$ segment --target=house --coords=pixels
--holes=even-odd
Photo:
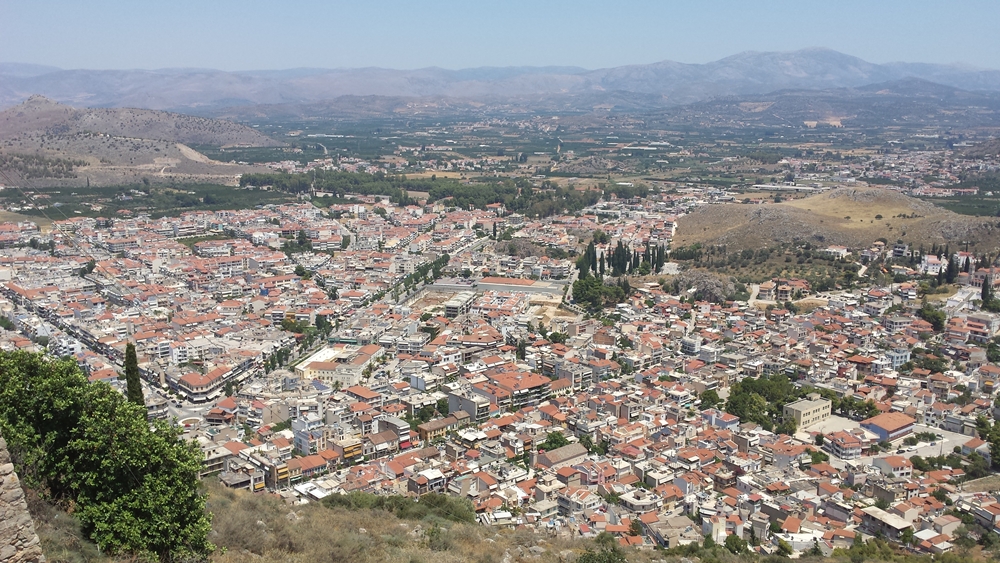
[[[547,469],[558,469],[563,467],[572,465],[581,461],[587,456],[587,449],[582,444],[574,443],[546,452],[542,452],[538,454],[535,465]]]
[[[734,431],[738,429],[740,419],[737,416],[714,409],[710,409],[702,412],[702,418],[714,427],[725,430]]]
[[[902,438],[913,432],[913,427],[916,422],[914,418],[898,412],[889,412],[861,421],[861,427],[874,433],[879,437],[880,441],[891,442]]]
[[[901,456],[895,455],[882,458],[877,458],[873,461],[873,465],[881,471],[884,475],[889,476],[908,478],[912,476],[913,465],[909,460]]]
[[[839,458],[845,460],[850,460],[860,458],[865,447],[865,442],[860,436],[844,431],[838,431],[825,435],[822,448]]]
[[[990,447],[989,443],[979,438],[974,438],[962,444],[962,455],[968,456],[973,452],[975,452],[982,456],[988,467],[991,463]]]
[[[872,534],[880,534],[893,541],[899,541],[906,529],[913,529],[913,525],[899,516],[892,514],[873,506],[862,509],[862,527]]]

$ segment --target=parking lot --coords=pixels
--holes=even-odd
[[[882,453],[879,457],[884,457],[890,455],[900,455],[908,459],[914,456],[931,457],[950,454],[956,446],[960,447],[972,437],[921,424],[914,425],[913,435],[928,432],[938,435],[939,439],[928,442],[919,442],[915,447],[905,446],[901,440],[893,444],[894,448],[890,451]],[[812,432],[820,431],[824,433],[861,427],[859,422],[841,417],[833,416],[828,420],[805,429]],[[830,464],[838,469],[846,467],[846,462],[831,455]],[[855,463],[870,465],[874,458],[870,456],[865,456],[851,461]]]

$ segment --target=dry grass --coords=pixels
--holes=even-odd
[[[897,215],[914,213],[918,200],[902,197],[893,197],[896,195],[883,191],[880,196],[869,200],[846,197],[831,197],[832,194],[822,194],[806,198],[791,200],[781,204],[782,206],[801,209],[812,213],[826,221],[848,228],[857,229],[868,229],[877,224],[883,227]],[[942,213],[944,209],[928,208],[919,213]],[[879,214],[883,219],[876,219]],[[921,206],[927,206],[919,201]]]
[[[102,555],[95,544],[86,539],[81,531],[79,522],[75,518],[56,506],[40,498],[36,492],[30,489],[25,489],[25,496],[43,552],[50,563],[58,562],[73,563],[110,563],[118,560]]]
[[[24,215],[16,213],[0,210],[0,222],[9,222],[32,221],[36,223],[43,232],[50,230],[51,222],[47,219],[45,217]]]
[[[794,304],[800,313],[808,313],[816,308],[828,305],[828,300],[816,298],[807,298],[797,301],[795,301]]]
[[[990,492],[1000,490],[1000,475],[993,475],[966,482],[961,487],[962,491],[967,492]]]
[[[775,204],[754,205],[728,204],[705,206],[681,218],[673,246],[679,247],[697,243],[705,245],[723,244],[731,250],[772,246],[777,242],[808,241],[817,246],[844,245],[856,251],[869,245],[880,237],[894,243],[899,238],[914,246],[952,243],[958,245],[969,240],[975,248],[991,250],[1000,245],[1000,223],[994,218],[964,216],[902,194],[881,188],[841,188],[825,193]],[[910,218],[897,217],[902,214]]]
[[[352,511],[328,508],[319,504],[291,506],[272,496],[232,491],[211,483],[209,506],[214,515],[212,541],[225,550],[212,560],[223,563],[280,561],[310,563],[321,561],[360,563],[408,562],[459,563],[500,563],[508,552],[512,562],[528,558],[527,547],[542,546],[546,551],[532,560],[540,563],[561,562],[560,553],[568,550],[578,554],[592,544],[576,540],[543,537],[527,531],[497,530],[477,525],[427,521],[403,521],[384,511]]]
[[[954,295],[958,292],[959,286],[957,285],[946,285],[947,292],[930,294],[927,295],[927,300],[932,302],[937,301],[945,301],[949,298]]]

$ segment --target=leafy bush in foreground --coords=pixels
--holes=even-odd
[[[43,492],[52,499],[71,506],[84,531],[106,553],[125,553],[167,561],[207,558],[214,548],[208,540],[210,522],[205,510],[205,496],[199,491],[198,474],[202,455],[196,445],[179,441],[179,430],[163,422],[148,423],[144,406],[132,403],[106,383],[90,383],[72,360],[51,360],[37,353],[0,353],[0,427],[18,471],[27,486]]]

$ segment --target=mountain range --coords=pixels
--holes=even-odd
[[[0,64],[0,108],[17,105],[35,93],[79,107],[130,107],[181,111],[265,104],[303,104],[323,102],[346,96],[374,96],[412,98],[447,98],[488,101],[555,96],[580,96],[590,100],[626,98],[661,107],[678,106],[720,97],[756,95],[781,90],[811,90],[858,87],[913,78],[970,91],[1000,92],[1000,71],[971,68],[966,66],[914,63],[875,64],[830,49],[815,48],[789,52],[746,52],[705,64],[689,64],[670,61],[593,70],[571,67],[486,67],[456,70],[433,68],[398,70],[378,68],[336,69],[307,68],[264,71],[226,71],[202,69],[124,70],[65,70],[52,67],[12,63]]]

